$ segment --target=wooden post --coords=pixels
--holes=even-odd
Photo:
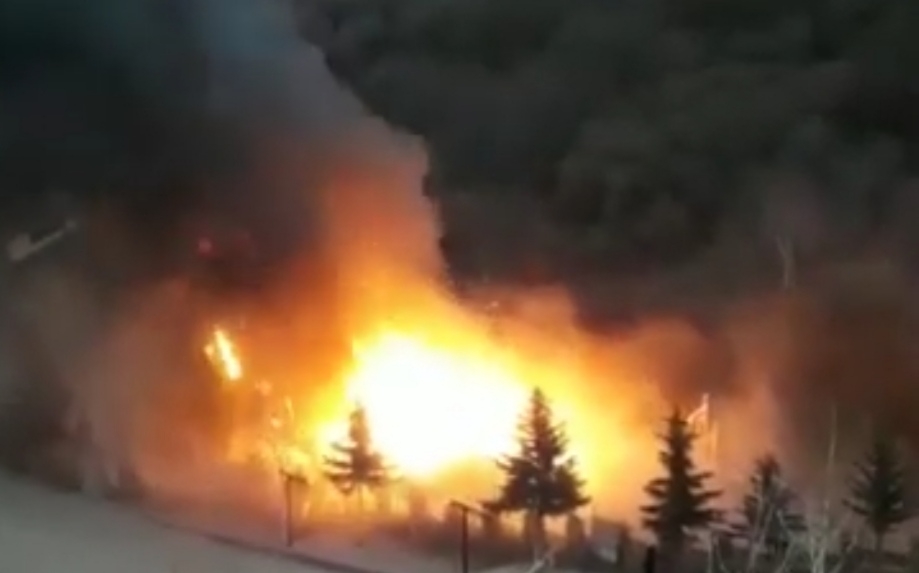
[[[644,573],[656,573],[657,569],[657,553],[655,545],[651,545],[646,550],[642,569]]]
[[[462,513],[462,517],[460,525],[461,535],[461,572],[464,573],[469,573],[470,569],[469,556],[469,525],[468,510],[464,510]]]
[[[285,471],[281,471],[283,495],[284,537],[285,547],[289,548],[293,546],[294,540],[293,492],[293,488],[294,480],[293,476]]]
[[[449,501],[449,507],[460,512],[460,549],[461,573],[470,573],[469,533],[469,514],[475,514],[484,517],[490,515],[482,509],[454,500]]]
[[[297,509],[294,499],[296,493],[295,488],[299,487],[304,491],[309,485],[308,480],[304,477],[285,470],[281,468],[280,475],[282,482],[284,540],[286,548],[292,547],[295,541],[297,520]]]

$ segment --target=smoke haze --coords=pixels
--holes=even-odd
[[[8,289],[19,308],[7,323],[13,338],[27,336],[45,352],[51,379],[74,394],[70,423],[70,432],[90,432],[98,446],[123,459],[146,420],[141,411],[168,399],[187,370],[187,354],[195,343],[186,333],[195,316],[206,316],[208,305],[190,293],[183,279],[168,279],[187,260],[201,217],[222,219],[251,232],[262,256],[281,266],[294,252],[327,281],[334,268],[321,262],[380,252],[414,262],[424,274],[438,266],[436,219],[420,193],[426,158],[417,143],[369,117],[356,99],[327,72],[321,53],[298,37],[286,3],[249,1],[14,2],[4,0],[0,74],[0,156],[4,157],[1,205],[7,234],[30,230],[56,216],[53,201],[64,190],[86,231],[65,264],[42,260],[23,268],[8,269]],[[312,293],[328,304],[328,329],[335,331],[335,307],[326,290],[315,287]],[[127,276],[148,277],[127,292],[110,290]],[[19,375],[10,371],[13,399],[18,399]],[[346,172],[355,184],[343,186],[338,181]]]

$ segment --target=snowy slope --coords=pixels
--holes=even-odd
[[[152,512],[151,516],[161,522],[188,532],[198,532],[203,536],[220,539],[232,544],[244,544],[249,547],[258,547],[275,554],[282,553],[293,558],[342,573],[458,573],[458,560],[456,555],[439,558],[421,553],[384,536],[352,536],[313,532],[298,538],[292,548],[284,548],[282,540],[283,534],[278,523],[266,524],[253,519],[244,519],[231,510],[224,512],[210,507],[204,511],[186,507],[165,512]]]
[[[311,568],[286,560],[248,551],[158,526],[130,509],[77,496],[53,492],[0,474],[0,573],[329,573],[323,569]]]

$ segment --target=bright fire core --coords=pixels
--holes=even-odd
[[[402,471],[416,475],[425,475],[452,464],[469,459],[495,456],[507,451],[518,413],[526,397],[526,390],[496,363],[433,346],[403,334],[393,332],[384,334],[370,344],[356,346],[355,351],[356,365],[348,378],[351,399],[365,405],[377,444]]]

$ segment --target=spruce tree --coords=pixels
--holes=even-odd
[[[665,431],[660,437],[664,446],[659,456],[665,475],[650,481],[644,489],[652,501],[641,508],[644,527],[654,535],[662,551],[662,557],[673,559],[679,555],[693,531],[706,527],[718,518],[718,512],[711,507],[711,503],[720,495],[719,491],[709,489],[706,484],[712,477],[712,473],[697,470],[691,455],[696,435],[690,430],[686,418],[678,408],[667,418]]]
[[[568,452],[568,439],[563,425],[556,420],[549,402],[543,392],[537,388],[532,393],[527,406],[519,420],[517,436],[517,452],[499,459],[498,466],[505,477],[497,498],[484,504],[489,510],[500,513],[523,512],[528,520],[534,550],[542,551],[545,544],[545,519],[568,514],[588,503],[590,499],[584,493],[584,482],[579,476],[575,461]]]
[[[332,452],[324,458],[324,476],[345,496],[357,495],[359,505],[363,506],[363,499],[366,492],[377,490],[392,481],[392,472],[384,457],[374,449],[365,409],[357,404],[349,415],[348,437],[332,445]]]
[[[877,557],[883,552],[886,535],[900,525],[914,516],[914,511],[908,500],[907,477],[900,453],[894,442],[881,434],[876,434],[869,448],[865,453],[862,459],[855,464],[849,486],[849,496],[845,503],[849,509],[861,519],[874,535],[874,552]]]
[[[769,557],[784,555],[790,545],[794,534],[803,531],[805,526],[803,517],[794,507],[798,500],[791,488],[785,483],[781,466],[778,460],[772,455],[767,455],[756,461],[753,472],[749,479],[749,490],[744,496],[740,510],[740,521],[733,528],[735,534],[748,542],[751,552],[762,548]]]

